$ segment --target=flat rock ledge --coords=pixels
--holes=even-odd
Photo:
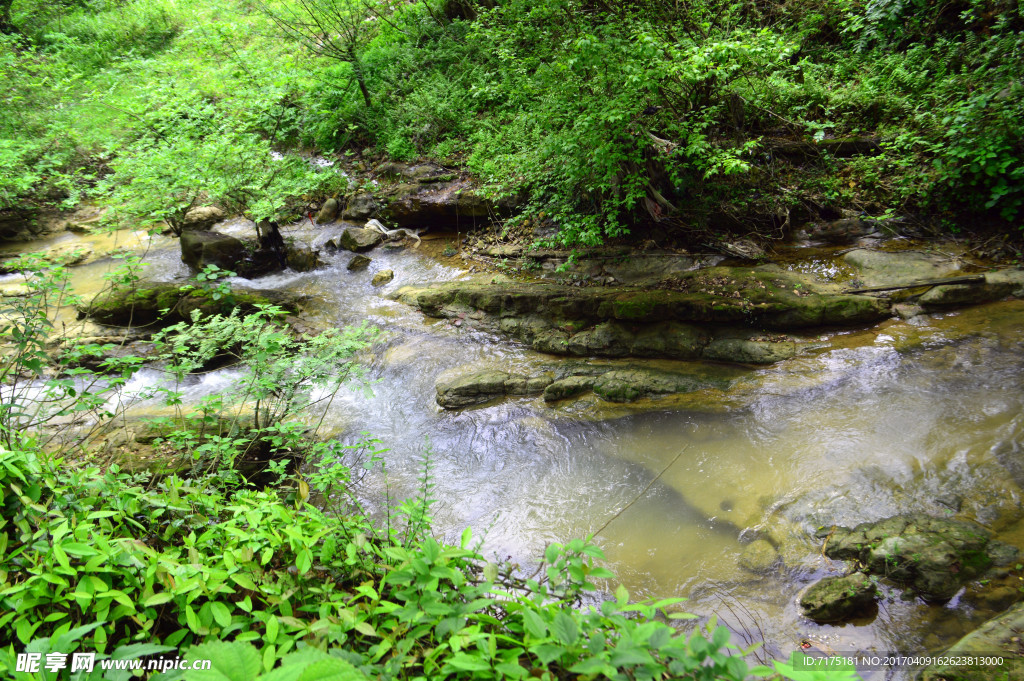
[[[663,358],[687,360],[704,359],[765,365],[796,355],[796,342],[778,332],[824,326],[867,325],[891,316],[889,302],[875,297],[835,293],[834,288],[804,276],[782,270],[716,267],[682,274],[662,283],[663,288],[637,287],[578,287],[553,283],[458,281],[423,287],[403,287],[392,296],[432,317],[468,320],[485,329],[515,337],[536,350],[552,354],[578,356]]]
[[[446,409],[457,409],[489,402],[496,399],[518,396],[542,396],[545,402],[552,403],[581,396],[591,392],[607,402],[624,403],[643,399],[707,389],[726,389],[733,383],[729,379],[699,374],[640,367],[618,366],[590,366],[579,364],[556,367],[530,374],[489,368],[459,367],[442,374],[436,384],[436,403]]]

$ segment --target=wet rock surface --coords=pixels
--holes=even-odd
[[[344,231],[338,239],[337,244],[339,248],[355,252],[361,252],[369,250],[380,244],[384,239],[384,235],[380,232],[376,230],[364,228],[349,228]]]
[[[576,287],[550,283],[456,281],[423,288],[401,288],[394,297],[434,317],[465,317],[468,310],[482,312],[478,325],[519,339],[538,351],[561,355],[693,359],[699,358],[742,363],[767,364],[796,355],[797,347],[791,338],[757,329],[797,329],[819,325],[865,324],[890,316],[888,302],[871,297],[839,294],[805,277],[775,269],[714,268],[678,275],[659,289],[611,286]]]
[[[991,540],[991,532],[977,524],[962,520],[930,517],[922,514],[912,514],[859,525],[853,529],[837,528],[829,539],[824,555],[834,559],[857,561],[867,573],[886,578],[930,602],[945,602],[954,596],[964,584],[980,577],[995,563],[995,557],[1004,562],[1018,555],[1013,548]]]
[[[800,599],[800,605],[805,616],[819,623],[832,623],[842,621],[864,613],[875,603],[876,587],[865,574],[857,572],[846,576],[825,578],[812,585]]]
[[[120,288],[97,295],[90,301],[77,306],[79,314],[101,324],[120,327],[137,327],[149,325],[162,326],[190,320],[193,312],[197,310],[203,316],[228,313],[234,309],[251,312],[260,304],[276,304],[292,311],[296,310],[299,300],[297,296],[279,291],[263,291],[235,288],[230,295],[214,300],[207,290],[192,288],[184,289],[176,284],[142,284],[133,288]]]
[[[1024,679],[1024,645],[1022,637],[1024,630],[1024,604],[1018,604],[1007,612],[990,620],[958,641],[940,656],[952,662],[966,662],[966,658],[993,657],[1002,657],[1003,665],[985,664],[972,665],[966,664],[950,664],[934,665],[925,669],[919,677],[920,681],[998,681]]]
[[[215,265],[221,269],[235,272],[242,277],[251,278],[267,274],[281,268],[282,264],[277,254],[267,250],[259,249],[255,241],[244,241],[232,236],[211,231],[193,230],[183,232],[180,238],[181,260],[194,270],[201,270],[210,265]]]
[[[582,395],[591,391],[606,402],[625,403],[642,399],[709,389],[724,389],[730,385],[730,380],[702,374],[696,371],[688,372],[618,364],[588,365],[573,362],[530,371],[511,372],[498,369],[473,367],[458,367],[441,374],[436,383],[436,403],[449,410],[483,403],[506,396],[541,396],[545,402],[552,403]]]

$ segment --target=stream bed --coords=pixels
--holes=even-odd
[[[312,297],[308,312],[326,327],[369,322],[385,331],[384,341],[373,350],[367,387],[347,389],[332,402],[323,424],[325,433],[354,444],[367,433],[386,446],[386,481],[378,469],[360,481],[360,494],[379,509],[386,494],[397,500],[418,493],[425,455],[430,451],[436,530],[451,542],[469,525],[483,541],[483,554],[531,567],[549,544],[595,533],[612,569],[635,597],[686,597],[682,608],[705,617],[715,615],[747,642],[765,641],[764,655],[783,658],[803,645],[827,651],[920,654],[940,651],[996,612],[964,592],[943,606],[901,599],[898,591],[887,592],[874,617],[834,626],[816,624],[800,616],[798,593],[819,577],[842,573],[844,565],[824,558],[819,530],[914,512],[976,520],[1008,543],[1024,547],[1022,500],[1024,425],[1024,301],[1006,301],[949,313],[888,321],[871,329],[828,332],[793,359],[762,369],[713,364],[707,369],[740,378],[729,392],[620,405],[588,397],[549,404],[537,397],[508,399],[458,411],[444,411],[435,404],[435,381],[444,371],[466,364],[525,369],[553,360],[505,339],[424,315],[386,296],[400,286],[454,279],[465,274],[413,250],[376,249],[368,270],[347,271],[348,252],[327,255],[328,267],[302,274],[288,271],[239,284],[298,292]],[[123,233],[118,244],[145,252],[147,280],[184,282],[188,275],[174,240]],[[120,264],[107,256],[72,269],[75,290],[89,294],[101,288],[103,272]],[[217,390],[231,375],[229,368],[195,383],[186,400]],[[755,561],[744,553],[756,539],[767,539],[777,554]],[[369,283],[375,271],[393,269],[395,281],[377,289]],[[864,673],[872,678],[908,678],[906,669]],[[111,245],[97,237],[61,235],[59,240],[84,239],[97,249]],[[240,221],[222,230],[242,232],[248,227]],[[136,384],[156,380],[144,373]]]

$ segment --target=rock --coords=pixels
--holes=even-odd
[[[860,561],[869,573],[886,577],[903,586],[912,589],[928,602],[943,602],[953,597],[964,584],[981,576],[994,562],[988,552],[991,534],[984,528],[968,521],[931,517],[921,514],[911,514],[886,519],[873,523],[863,523],[852,530],[837,528],[825,552],[832,559]]]
[[[594,378],[586,376],[573,376],[553,382],[543,390],[543,398],[545,402],[552,402],[576,396],[586,392],[592,389],[594,385]]]
[[[859,217],[853,217],[833,221],[820,225],[814,226],[809,232],[810,237],[834,244],[848,244],[875,231],[873,225]]]
[[[225,213],[219,208],[214,206],[203,206],[194,208],[187,212],[184,217],[182,224],[182,231],[208,231],[217,223],[223,221],[226,217]]]
[[[214,300],[206,289],[194,288],[183,290],[178,284],[162,283],[158,284],[141,284],[134,288],[118,288],[98,295],[88,302],[76,306],[80,314],[100,324],[123,327],[135,327],[149,325],[168,325],[190,320],[192,311],[199,310],[201,315],[226,314],[236,308],[245,311],[254,310],[258,304],[275,304],[294,312],[297,306],[298,298],[278,291],[260,291],[240,288],[232,290],[231,295]]]
[[[61,265],[69,267],[81,264],[85,262],[93,255],[94,251],[90,245],[79,243],[73,243],[71,244],[61,244],[50,248],[43,252],[42,256],[45,261],[52,264]]]
[[[245,242],[232,236],[210,231],[194,230],[183,232],[180,238],[182,261],[195,270],[201,270],[212,263],[221,269],[236,272],[239,276],[251,278],[272,272],[282,267],[278,257],[270,251],[257,249],[255,241]]]
[[[398,299],[417,307],[426,314],[438,316],[445,305],[455,302],[502,317],[532,314],[551,320],[579,320],[595,324],[613,320],[629,325],[676,322],[755,325],[776,329],[788,329],[821,325],[848,325],[875,322],[887,318],[890,313],[887,302],[869,296],[836,294],[824,290],[809,279],[790,272],[742,268],[718,267],[687,273],[669,283],[670,288],[654,289],[647,287],[577,287],[553,283],[488,283],[477,281],[446,282],[422,289],[405,288],[398,291]]]
[[[1011,281],[996,281],[991,284],[988,275],[986,281],[978,284],[950,284],[934,286],[918,298],[918,304],[927,308],[959,306],[977,304],[1001,299],[1011,294],[1017,288]]]
[[[348,200],[342,213],[343,218],[360,221],[366,220],[374,216],[378,210],[380,205],[373,195],[361,191]]]
[[[285,248],[287,265],[292,269],[298,272],[308,272],[313,270],[321,265],[318,252],[307,245],[288,241]]]
[[[89,226],[81,223],[72,221],[68,221],[65,225],[65,231],[80,234],[85,234],[90,232]]]
[[[751,572],[759,574],[767,573],[778,563],[779,555],[775,547],[768,541],[764,539],[757,539],[746,546],[740,555],[738,562],[741,567]]]
[[[826,577],[809,588],[800,599],[800,605],[805,616],[819,623],[839,622],[855,616],[867,610],[874,602],[876,594],[876,587],[865,574],[857,572],[843,577]]]
[[[858,278],[868,287],[904,284],[919,280],[946,277],[960,273],[960,266],[946,258],[926,254],[914,251],[886,252],[863,249],[856,249],[842,256],[844,261],[860,270]]]
[[[376,272],[371,280],[371,284],[376,287],[385,285],[393,280],[394,276],[394,272],[390,269],[387,269]]]
[[[447,372],[440,377],[436,385],[436,402],[440,406],[449,410],[477,404],[482,404],[491,400],[508,395],[522,395],[539,394],[552,380],[548,377],[529,377],[492,369],[484,369],[469,373]]]
[[[1024,270],[1018,269],[1010,269],[994,272],[990,272],[985,275],[987,285],[1000,285],[1007,284],[1012,287],[1011,294],[1016,297],[1024,297]]]
[[[901,319],[907,320],[925,313],[924,308],[919,305],[906,303],[894,304],[892,310]]]
[[[338,216],[340,209],[339,202],[333,198],[329,198],[322,206],[316,218],[316,222],[321,225],[333,222]]]
[[[366,269],[372,261],[369,257],[357,253],[349,262],[346,268],[351,271],[360,271]]]
[[[384,240],[384,235],[380,232],[373,229],[359,228],[349,228],[342,233],[338,241],[338,245],[340,248],[354,252],[359,252],[369,250],[378,245]]]
[[[733,257],[745,260],[755,260],[766,257],[766,253],[762,247],[750,239],[740,239],[734,241],[721,243],[720,246],[723,251]]]
[[[987,664],[974,666],[949,664],[935,665],[925,668],[919,677],[920,681],[1007,681],[1024,679],[1024,658],[1022,654],[1021,633],[1024,629],[1024,604],[1018,604],[1005,613],[988,621],[959,640],[939,657],[948,662],[966,662],[965,658],[990,657],[1002,657],[1002,665]]]
[[[730,362],[753,364],[769,364],[794,357],[797,353],[796,343],[792,341],[764,341],[727,338],[712,340],[703,350],[703,357],[707,359]]]

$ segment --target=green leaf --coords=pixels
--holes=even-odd
[[[207,659],[211,661],[211,668],[207,670],[188,670],[184,676],[185,681],[251,681],[257,677],[262,667],[258,651],[251,644],[238,642],[213,641],[189,648],[184,657],[190,661]]]
[[[578,639],[579,635],[578,625],[574,619],[570,615],[565,612],[560,612],[555,615],[552,631],[556,639],[567,645],[574,645]]]
[[[322,659],[307,666],[298,681],[367,681],[367,677],[350,663],[339,658]]]
[[[541,617],[535,611],[526,608],[522,613],[525,631],[535,638],[539,639],[546,638],[548,631],[547,626]]]
[[[216,622],[223,628],[228,627],[231,623],[231,614],[229,608],[223,603],[218,601],[211,603],[212,614]]]

